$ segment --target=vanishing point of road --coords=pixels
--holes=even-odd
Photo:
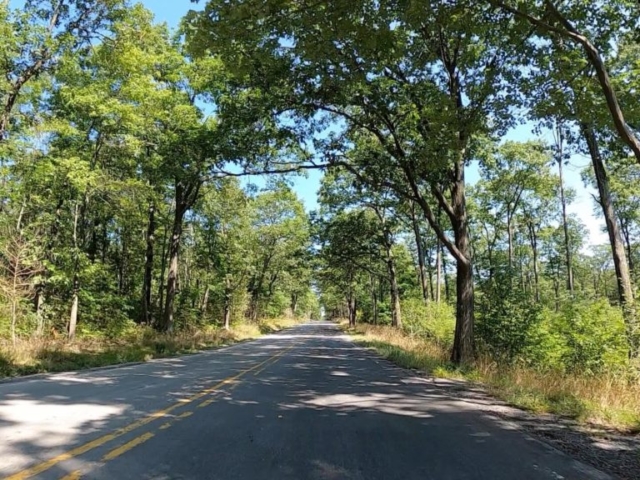
[[[204,353],[108,369],[43,376],[0,384],[0,479],[137,479],[182,480],[210,479],[329,480],[348,479],[371,480],[482,480],[583,480],[611,478],[538,441],[483,409],[481,400],[470,396],[456,396],[440,383],[396,367],[355,344],[333,324],[313,322],[256,340]]]

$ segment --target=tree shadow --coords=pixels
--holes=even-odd
[[[0,456],[0,475],[37,463],[111,432],[168,405],[179,402],[246,369],[274,358],[235,381],[224,384],[211,404],[201,409],[189,403],[143,428],[128,433],[111,443],[54,466],[44,478],[58,478],[80,468],[85,479],[132,478],[193,480],[203,478],[238,479],[386,479],[573,479],[606,478],[574,461],[574,457],[628,479],[637,478],[639,439],[635,437],[603,440],[550,417],[529,415],[495,400],[482,389],[461,381],[426,378],[398,367],[342,337],[332,326],[317,324],[217,352],[104,371],[53,375],[45,379],[0,385]],[[100,460],[105,451],[148,430],[155,436],[117,460],[103,464]],[[158,429],[162,422],[174,422],[169,429]],[[571,454],[570,459],[545,443]],[[186,408],[193,414],[180,419]],[[286,355],[273,356],[287,348]]]

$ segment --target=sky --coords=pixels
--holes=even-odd
[[[572,188],[576,193],[575,201],[568,207],[568,214],[574,218],[578,218],[587,228],[589,232],[589,245],[607,243],[607,237],[603,231],[604,223],[601,218],[594,215],[594,204],[592,195],[596,193],[592,188],[585,188],[581,178],[581,172],[590,162],[586,156],[575,155],[570,160],[564,171],[566,186]],[[194,3],[190,0],[140,0],[154,14],[157,22],[166,22],[170,28],[176,28],[181,18],[191,9],[200,9],[207,0],[202,0],[198,3]],[[295,177],[294,182],[294,188],[309,211],[317,208],[317,192],[322,176],[321,172],[313,170],[308,172],[306,177]],[[508,140],[523,141],[540,138],[532,132],[533,124],[524,124],[510,130],[504,138]],[[479,177],[478,166],[470,166],[467,175],[467,181],[471,184],[475,183]],[[264,179],[258,178],[247,180],[260,186],[264,184]],[[550,143],[552,139],[548,133],[543,139]],[[15,0],[11,4],[20,3]]]

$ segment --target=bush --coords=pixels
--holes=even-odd
[[[495,358],[511,363],[518,360],[530,363],[535,363],[543,360],[544,354],[545,333],[541,326],[542,322],[541,307],[533,296],[514,285],[514,281],[508,274],[497,278],[492,282],[488,282],[482,287],[478,296],[476,333],[479,348]]]
[[[450,304],[430,302],[426,305],[423,300],[414,298],[403,301],[401,305],[403,322],[403,328],[409,333],[413,335],[417,335],[432,339],[439,344],[447,347],[452,344],[455,327],[455,310]]]
[[[625,334],[625,326],[621,309],[610,305],[606,300],[599,300],[594,302],[584,301],[576,301],[563,307],[560,313],[559,327],[566,340],[566,349],[561,359],[568,370],[590,373],[602,372],[607,369],[617,369],[626,368],[628,364],[628,347]]]
[[[514,282],[504,275],[482,285],[478,297],[476,336],[480,351],[497,362],[518,363],[535,366],[539,369],[586,373],[623,370],[628,367],[627,355],[628,349],[622,312],[618,307],[611,306],[606,300],[572,299],[564,304],[559,311],[541,307],[532,294],[524,291]]]

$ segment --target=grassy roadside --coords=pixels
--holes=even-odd
[[[258,324],[238,324],[228,331],[218,328],[209,328],[161,335],[150,328],[138,328],[116,340],[100,338],[79,338],[72,342],[68,342],[63,339],[37,339],[21,340],[14,347],[10,342],[0,340],[0,377],[15,377],[38,373],[72,371],[131,362],[141,362],[225,346],[245,340],[257,338],[264,334],[275,332],[299,323],[292,319],[283,318],[262,321]]]
[[[457,368],[448,361],[448,348],[420,337],[411,336],[403,331],[384,326],[358,325],[355,330],[344,327],[358,343],[374,349],[382,356],[400,366],[421,370],[437,377],[465,379],[483,384],[490,394],[505,401],[514,406],[538,413],[552,413],[572,418],[582,423],[592,423],[614,428],[626,432],[640,432],[640,384],[625,377],[612,375],[575,375],[551,372],[543,372],[521,366],[500,366],[494,361],[484,358],[479,359],[473,367]]]

